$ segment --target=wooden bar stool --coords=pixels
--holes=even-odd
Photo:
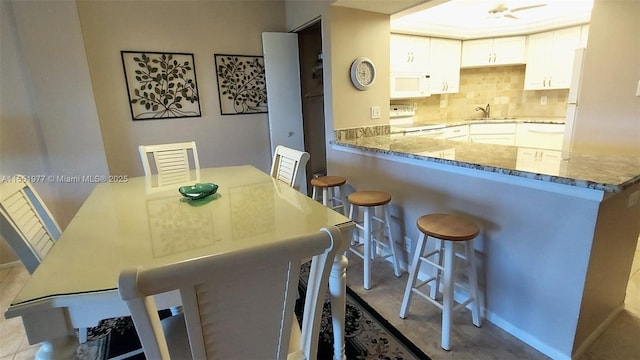
[[[401,274],[396,249],[391,233],[390,224],[391,224],[388,206],[391,200],[390,194],[382,191],[367,190],[354,192],[348,196],[348,200],[351,204],[349,214],[349,218],[356,222],[356,227],[363,231],[363,236],[364,240],[362,245],[357,239],[358,231],[353,231],[354,239],[349,250],[364,260],[364,275],[363,284],[365,289],[370,289],[371,261],[378,253],[378,244],[391,252],[383,258],[393,256],[394,273],[398,278]],[[356,207],[364,210],[362,222],[358,220],[359,216],[354,211]],[[384,218],[376,216],[375,211],[377,207],[380,207]],[[381,229],[374,229],[374,222],[380,225]],[[388,240],[386,244],[384,241],[385,234]],[[357,249],[362,246],[363,252]],[[375,245],[373,253],[371,246]]]
[[[479,233],[479,229],[477,225],[459,216],[448,214],[430,214],[420,217],[417,221],[417,227],[421,231],[409,271],[409,275],[400,312],[400,318],[406,318],[412,294],[416,294],[431,302],[443,311],[441,345],[443,349],[450,350],[450,332],[452,324],[452,312],[471,303],[472,319],[474,325],[480,327],[481,325],[476,268],[473,240]],[[463,259],[467,263],[468,293],[470,298],[454,307],[454,285],[460,285],[455,282],[455,257]],[[420,268],[423,262],[435,267],[435,275],[422,282],[416,284]],[[428,237],[435,239],[435,250],[423,255]],[[454,248],[454,243],[462,243],[464,247],[464,254],[457,253]],[[437,299],[438,289],[441,280],[443,293],[442,304]],[[430,282],[430,295],[423,293],[419,288]]]
[[[322,189],[322,201],[324,205],[334,210],[341,209],[342,214],[346,215],[346,208],[343,196],[342,186],[346,183],[346,179],[339,176],[322,176],[320,177],[311,179],[311,185],[313,186],[312,199],[317,200],[319,193],[318,189]]]

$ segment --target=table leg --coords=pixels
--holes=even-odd
[[[30,344],[43,343],[37,352],[35,358],[44,360],[75,359],[77,349],[79,344],[72,325],[66,308],[48,308],[41,311],[34,310],[21,314],[22,319],[25,331]]]
[[[348,264],[348,260],[343,254],[339,254],[335,258],[332,268],[329,280],[329,290],[331,302],[331,311],[334,339],[334,360],[346,360],[345,349],[345,324],[346,302],[346,269]]]
[[[72,360],[76,358],[76,353],[78,346],[78,341],[76,337],[71,335],[43,342],[40,348],[35,355],[35,360],[59,360],[68,359]]]

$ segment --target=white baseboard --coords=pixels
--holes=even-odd
[[[554,360],[571,360],[571,355],[563,352],[541,341],[536,337],[505,320],[499,316],[485,309],[486,320],[490,322],[521,341],[539,351]]]

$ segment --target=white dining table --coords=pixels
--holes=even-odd
[[[29,344],[43,343],[35,358],[59,359],[74,358],[78,344],[74,329],[95,326],[102,319],[130,315],[126,305],[120,298],[117,288],[118,276],[123,269],[139,266],[152,266],[175,262],[210,254],[246,249],[258,244],[314,233],[325,227],[337,226],[343,235],[342,247],[346,250],[354,223],[343,215],[328,208],[252,166],[239,166],[201,169],[201,182],[211,182],[219,186],[216,194],[199,201],[186,201],[178,191],[178,185],[160,191],[146,192],[144,177],[131,178],[126,182],[97,184],[50,252],[29,279],[5,313],[6,318],[22,317]],[[347,262],[342,250],[335,259],[329,283],[329,290],[334,328],[334,359],[344,359],[344,341],[346,268]],[[180,305],[179,294],[172,292],[156,298],[158,306],[172,307]]]

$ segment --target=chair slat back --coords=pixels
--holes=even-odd
[[[0,213],[3,219],[2,234],[29,272],[33,272],[52,248],[61,233],[59,226],[31,184],[23,177],[18,176],[14,179],[22,179],[16,182],[0,184]]]
[[[313,257],[300,343],[293,346],[301,356],[315,360],[323,301],[334,256],[342,240],[339,230],[332,228],[312,235],[290,239],[233,253],[219,254],[153,268],[129,270],[120,274],[119,289],[122,298],[127,302],[147,358],[169,359],[169,351],[151,295],[173,290],[180,289],[191,354],[176,354],[180,357],[191,357],[195,359],[286,359],[290,348],[289,344],[297,295],[300,266],[306,259]]]
[[[146,179],[147,190],[161,190],[165,187],[171,185],[185,185],[191,183],[200,181],[200,167],[197,149],[195,142],[191,142],[151,145],[139,145],[139,152],[143,167]],[[155,169],[150,166],[153,162]],[[155,182],[153,178],[154,174],[156,177]]]
[[[297,178],[298,178],[299,169],[305,167],[311,155],[307,152],[297,150],[280,145],[275,148],[274,157],[272,164],[271,173],[272,177],[287,184],[291,187],[298,189],[300,188],[300,184]]]

